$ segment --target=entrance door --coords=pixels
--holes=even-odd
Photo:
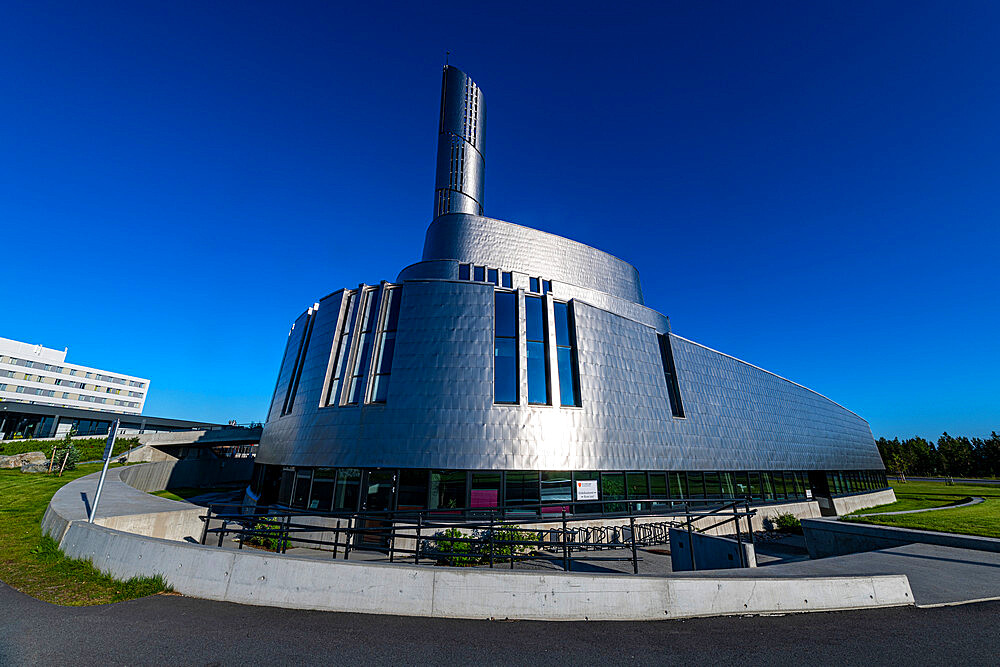
[[[828,481],[827,475],[825,471],[812,471],[808,472],[809,482],[813,497],[818,503],[822,516],[832,516],[837,514],[833,504]]]
[[[362,497],[361,508],[361,513],[374,513],[393,511],[396,494],[397,476],[397,470],[372,470],[367,473]],[[390,527],[392,523],[387,516],[383,519],[377,514],[371,518],[365,517],[362,521],[362,528],[380,531],[362,534],[357,542],[357,548],[382,549],[387,549],[389,545],[389,532],[379,530]]]

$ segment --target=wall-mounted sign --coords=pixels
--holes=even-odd
[[[813,496],[811,489],[806,489],[805,492],[806,498],[807,498],[811,499]]]
[[[578,480],[576,483],[576,500],[580,501],[589,500],[598,500],[598,484],[597,480]]]

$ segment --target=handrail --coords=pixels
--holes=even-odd
[[[448,508],[449,514],[443,514],[438,510],[417,510],[340,513],[315,513],[286,509],[246,512],[237,504],[212,504],[202,519],[205,523],[201,543],[206,545],[209,535],[218,535],[218,547],[224,545],[226,535],[236,536],[241,550],[248,539],[259,537],[277,540],[280,552],[284,553],[292,541],[300,545],[331,547],[334,560],[342,550],[344,560],[349,559],[352,549],[371,549],[387,552],[391,563],[401,555],[419,565],[421,558],[488,561],[491,569],[497,561],[509,562],[512,569],[516,561],[539,558],[538,552],[560,548],[564,570],[571,570],[573,561],[632,561],[633,573],[638,573],[638,545],[667,544],[668,527],[676,527],[690,534],[714,529],[733,522],[738,545],[743,543],[741,520],[746,517],[749,543],[753,543],[752,517],[758,512],[750,507],[750,499],[731,499],[712,507],[692,507],[689,501],[657,511],[641,507],[651,504],[654,499],[606,501],[627,505],[627,511],[602,518],[614,521],[628,518],[628,524],[590,525],[596,518],[590,514],[567,514],[567,507],[588,502],[565,503],[558,514],[505,516],[502,508],[493,508],[484,516],[483,508]],[[579,555],[586,552],[611,548],[629,548],[630,557]],[[304,517],[337,520],[336,527],[293,521]],[[430,542],[452,545],[450,551],[431,547]],[[707,526],[695,526],[696,521],[719,519]],[[516,539],[498,531],[516,529]],[[749,566],[740,547],[740,566]],[[596,541],[593,536],[609,534],[608,541]],[[398,543],[412,539],[413,549]],[[534,508],[552,507],[551,503],[538,503]],[[455,545],[467,545],[469,550],[454,550]],[[671,502],[675,499],[655,499],[658,503]],[[674,520],[663,522],[648,521],[657,518]],[[333,533],[332,539],[324,538],[322,533]],[[480,516],[468,517],[465,512],[474,512]],[[219,527],[212,528],[212,521],[221,522]],[[319,537],[305,537],[311,533],[320,533]],[[226,511],[237,506],[240,511]],[[573,526],[585,522],[587,526]]]

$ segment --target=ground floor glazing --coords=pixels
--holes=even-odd
[[[645,501],[634,509],[658,509],[677,502],[706,503],[719,498],[748,498],[756,504],[803,501],[815,498],[867,493],[889,487],[883,470],[811,471],[497,471],[370,468],[293,467],[256,464],[250,487],[259,505],[276,505],[319,512],[438,510],[457,513],[499,509],[515,514],[578,513],[610,514],[627,511],[626,501]]]

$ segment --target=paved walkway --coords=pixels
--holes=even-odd
[[[509,622],[350,614],[240,605],[164,594],[112,605],[64,608],[35,600],[0,583],[0,664],[8,667],[83,665],[326,665],[335,664],[394,665],[573,665],[678,664],[689,665],[851,665],[996,664],[1000,643],[995,621],[1000,615],[1000,601],[934,609],[903,607],[860,611],[639,622]]]
[[[856,517],[885,516],[910,514],[936,511],[953,509],[981,504],[986,500],[982,497],[972,497],[970,501],[960,504],[955,504],[938,507],[899,511],[856,514],[851,514],[851,516]]]

